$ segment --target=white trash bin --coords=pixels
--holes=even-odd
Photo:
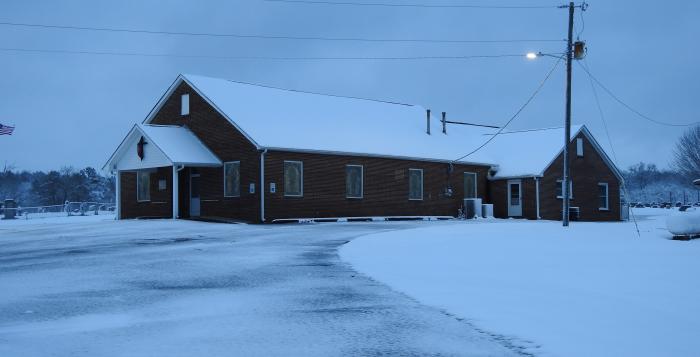
[[[493,218],[493,204],[482,204],[482,217],[485,218]]]

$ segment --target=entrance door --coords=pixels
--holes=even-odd
[[[200,216],[200,186],[199,188],[200,180],[200,173],[192,173],[190,176],[190,217],[196,217]]]
[[[508,186],[508,217],[522,217],[522,180],[510,180],[507,182]]]

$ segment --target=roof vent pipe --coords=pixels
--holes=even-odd
[[[430,121],[431,111],[430,109],[427,109],[426,114],[427,114],[426,118],[427,122],[427,127],[426,131],[429,136],[431,133]]]
[[[446,112],[442,112],[442,120],[441,118],[442,126],[442,130],[443,134],[446,134]]]

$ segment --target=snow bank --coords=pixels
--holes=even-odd
[[[636,210],[642,237],[638,239],[633,223],[574,223],[566,231],[556,222],[513,221],[493,223],[461,223],[414,230],[383,233],[359,238],[342,248],[340,257],[352,263],[357,270],[414,297],[423,303],[444,309],[490,332],[514,337],[515,342],[538,354],[568,356],[695,356],[700,347],[696,332],[700,330],[700,285],[696,281],[700,268],[700,241],[681,242],[670,240],[671,236],[665,229],[663,217],[651,216],[644,210]]]

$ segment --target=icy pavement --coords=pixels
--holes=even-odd
[[[113,221],[94,218],[71,221],[51,220],[33,224],[0,222],[0,356],[276,356],[477,355],[504,356],[517,354],[506,341],[477,331],[469,324],[429,307],[355,272],[337,257],[337,248],[348,241],[366,234],[445,223],[360,223],[272,226],[230,225],[180,221]]]

